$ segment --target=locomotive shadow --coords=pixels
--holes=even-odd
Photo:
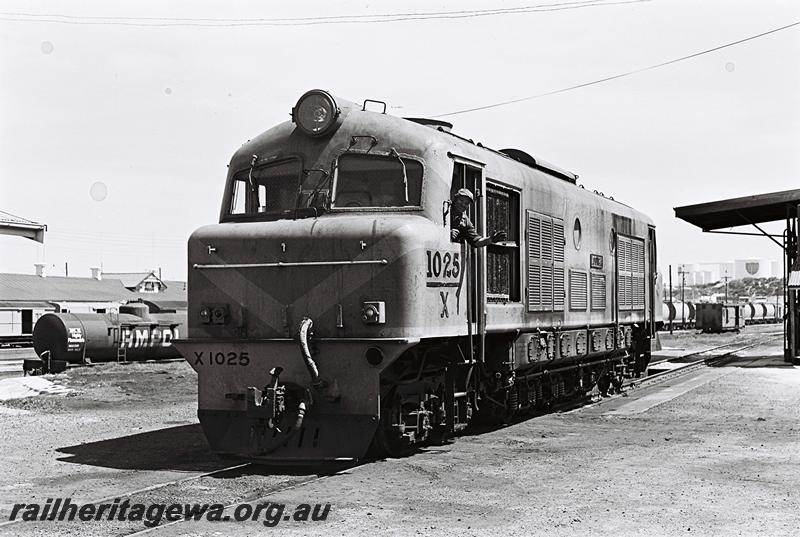
[[[552,405],[546,408],[534,409],[516,414],[507,419],[496,421],[479,421],[471,422],[466,428],[455,435],[455,438],[463,437],[478,436],[482,435],[530,421],[564,412],[575,410],[602,399],[595,387],[589,395],[560,403]]]
[[[231,461],[222,459],[211,452],[199,424],[190,424],[177,426],[99,441],[59,448],[55,451],[68,456],[57,459],[63,462],[118,469],[147,470],[167,470],[212,471],[232,465]]]
[[[223,458],[212,453],[199,424],[188,424],[94,442],[58,448],[56,452],[67,455],[57,461],[100,467],[130,470],[169,470],[210,472],[249,462],[243,459]],[[225,479],[256,475],[330,475],[344,472],[362,463],[346,463],[319,465],[267,465],[254,463],[217,474],[213,477]]]

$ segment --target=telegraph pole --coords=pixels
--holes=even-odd
[[[723,278],[725,282],[725,298],[724,303],[727,304],[728,300],[728,280],[731,279],[727,274],[727,270],[725,270],[725,274]]]
[[[681,288],[680,292],[681,300],[682,326],[686,327],[685,326],[685,306],[684,297],[685,275],[686,273],[682,266],[678,266],[678,273],[681,277]]]
[[[674,311],[673,301],[672,278],[672,267],[670,263],[669,268],[669,299],[670,309]],[[673,319],[670,319],[669,324],[670,330],[670,334],[674,333],[673,332]]]

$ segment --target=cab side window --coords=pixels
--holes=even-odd
[[[519,207],[520,195],[517,191],[489,183],[486,189],[487,233],[491,234],[496,231],[506,231],[507,237],[505,241],[487,246],[487,297],[489,301],[500,302],[519,302],[521,298],[519,260],[520,244]]]

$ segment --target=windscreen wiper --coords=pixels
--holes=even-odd
[[[253,182],[252,173],[259,155],[253,154],[250,164],[250,168],[248,174],[248,181],[251,191],[255,191],[256,189],[255,185]]]
[[[324,187],[328,185],[330,180],[331,176],[326,170],[319,168],[316,168],[303,171],[307,175],[314,171],[322,173],[322,175],[316,186],[314,188],[308,198],[307,202],[306,207],[311,207],[317,196],[321,191]],[[329,203],[330,198],[329,196],[328,203]]]
[[[399,153],[397,152],[395,148],[391,148],[390,155],[396,157],[400,162],[402,167],[403,175],[404,198],[404,202],[407,204],[409,203],[408,184],[407,172],[405,164]]]

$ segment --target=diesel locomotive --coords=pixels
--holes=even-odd
[[[381,101],[347,102],[319,89],[304,93],[291,112],[291,119],[246,142],[230,160],[218,224],[198,228],[188,241],[188,337],[173,342],[198,374],[198,417],[212,450],[222,454],[272,462],[310,462],[360,459],[371,450],[394,457],[428,443],[441,442],[476,420],[498,422],[595,391],[609,392],[645,370],[661,307],[656,290],[656,234],[652,220],[628,206],[578,184],[576,175],[516,149],[494,150],[453,133],[451,124],[438,120],[392,117]],[[478,249],[451,240],[452,196],[463,187],[475,194],[469,217],[481,235],[504,230],[506,240]]]

